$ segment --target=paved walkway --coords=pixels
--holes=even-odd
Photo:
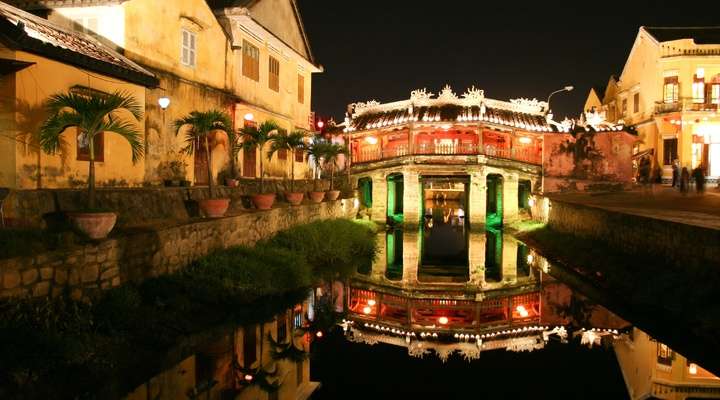
[[[594,206],[618,212],[637,215],[664,220],[716,229],[720,229],[720,191],[713,183],[703,195],[698,195],[693,192],[683,196],[678,191],[666,186],[657,186],[651,191],[638,190],[623,192],[595,193],[572,193],[552,194],[548,195],[551,199]]]

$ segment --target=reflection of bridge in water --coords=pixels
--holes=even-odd
[[[370,270],[361,271],[348,287],[345,304],[349,317],[345,325],[350,340],[371,343],[381,342],[407,347],[411,355],[424,355],[430,348],[443,358],[455,351],[474,359],[482,351],[501,348],[514,351],[540,349],[553,337],[565,340],[568,326],[598,330],[592,340],[605,336],[614,336],[629,325],[604,308],[595,305],[543,271],[548,268],[547,262],[511,236],[500,231],[472,232],[445,215],[457,205],[450,202],[439,207],[440,211],[416,231],[392,230],[378,234],[380,255]],[[438,266],[439,253],[444,251],[457,255],[464,252],[465,260],[450,257],[450,263]],[[446,243],[449,238],[460,243]]]

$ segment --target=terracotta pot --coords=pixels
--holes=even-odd
[[[326,196],[327,200],[332,201],[337,200],[340,194],[340,191],[338,190],[331,190],[326,192]]]
[[[258,210],[267,210],[271,209],[276,198],[276,194],[272,193],[268,194],[257,194],[252,196],[252,201],[255,206]]]
[[[202,212],[206,217],[211,218],[218,218],[224,216],[229,206],[230,200],[226,198],[224,199],[207,199],[199,200],[199,206]]]
[[[322,202],[325,196],[325,192],[322,192],[312,191],[310,192],[309,193],[309,197],[313,203],[318,203]]]
[[[91,239],[97,240],[106,238],[115,225],[118,216],[112,212],[80,212],[67,214],[74,227]]]
[[[238,187],[239,185],[239,180],[237,179],[233,179],[229,178],[227,179],[226,180],[226,186],[231,187]]]
[[[304,197],[304,193],[300,192],[286,192],[285,195],[286,199],[290,204],[294,205],[298,205],[303,201]]]

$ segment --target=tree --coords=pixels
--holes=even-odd
[[[295,166],[294,156],[297,151],[304,151],[305,147],[305,142],[306,132],[301,130],[297,130],[289,133],[285,130],[281,130],[270,138],[271,146],[268,155],[269,161],[277,151],[286,150],[291,156],[291,169],[290,192],[294,192]]]
[[[318,192],[318,186],[317,184],[319,175],[318,171],[322,162],[323,162],[324,158],[330,143],[317,135],[314,139],[311,145],[307,149],[308,154],[314,161],[314,190]]]
[[[261,193],[264,193],[264,166],[262,154],[262,151],[267,143],[271,140],[271,136],[281,130],[276,122],[272,121],[264,121],[259,127],[249,126],[244,127],[239,131],[242,139],[242,148],[250,150],[260,149],[260,184],[259,188]]]
[[[46,153],[53,154],[61,150],[63,143],[62,134],[68,127],[75,127],[78,131],[78,142],[86,143],[89,153],[88,192],[88,210],[96,210],[95,175],[95,142],[96,136],[105,132],[110,132],[121,136],[128,142],[131,148],[133,164],[144,156],[144,147],[141,140],[142,134],[137,128],[136,123],[142,119],[142,104],[128,93],[117,91],[110,94],[94,91],[72,92],[55,94],[48,99],[46,106],[49,116],[40,129],[40,146]],[[124,118],[127,114],[131,116],[131,121]]]
[[[323,153],[323,164],[325,165],[330,164],[331,170],[330,189],[332,192],[333,188],[334,174],[340,155],[344,155],[347,156],[348,152],[348,147],[334,143],[328,143]]]
[[[185,139],[186,145],[181,151],[189,155],[193,155],[197,150],[197,146],[204,146],[206,155],[208,179],[209,191],[210,198],[214,198],[214,187],[212,169],[212,153],[209,144],[209,134],[214,131],[222,131],[228,134],[232,129],[232,123],[228,115],[224,112],[217,110],[212,110],[204,112],[194,111],[182,118],[178,119],[174,122],[176,136],[185,127]]]

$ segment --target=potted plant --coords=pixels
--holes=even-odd
[[[265,193],[264,188],[264,166],[262,152],[265,146],[270,140],[271,136],[280,130],[279,126],[273,121],[267,121],[262,123],[259,127],[253,126],[246,126],[240,130],[240,134],[242,141],[242,148],[251,150],[260,149],[260,158],[260,163],[259,192],[252,196],[252,201],[256,208],[260,210],[264,210],[271,209],[276,197],[276,193]]]
[[[331,175],[330,180],[330,190],[326,192],[326,198],[332,201],[337,200],[340,194],[340,190],[334,190],[334,175],[340,155],[348,155],[348,150],[346,146],[333,143],[329,143],[325,148],[323,156],[323,165],[330,164]]]
[[[209,197],[198,202],[200,208],[207,217],[212,218],[222,217],[226,212],[229,206],[230,199],[226,198],[216,198],[214,189],[212,165],[212,151],[209,137],[212,132],[221,131],[227,133],[231,128],[231,122],[229,116],[224,112],[217,110],[212,110],[204,112],[194,111],[184,117],[179,119],[174,122],[176,136],[185,127],[185,139],[186,145],[182,151],[189,155],[193,155],[196,151],[198,146],[203,146],[205,151],[207,165],[208,183],[208,193]]]
[[[304,192],[297,192],[294,190],[295,172],[295,163],[294,156],[296,152],[304,151],[306,132],[298,130],[289,133],[284,130],[279,130],[278,133],[270,138],[271,146],[268,155],[268,159],[271,159],[272,157],[277,151],[284,150],[290,155],[291,169],[290,190],[285,192],[285,196],[288,202],[293,205],[297,205],[301,203],[304,197]]]
[[[309,196],[312,202],[317,203],[322,202],[325,196],[325,192],[319,190],[318,185],[321,170],[320,167],[329,143],[325,139],[316,136],[313,141],[313,142],[307,149],[308,154],[313,160],[313,191],[309,192]]]
[[[48,99],[46,106],[49,116],[40,129],[40,144],[45,153],[55,154],[62,145],[62,134],[68,127],[75,127],[78,132],[78,142],[86,145],[89,154],[88,187],[88,202],[84,211],[68,214],[72,224],[91,239],[104,239],[115,226],[117,218],[115,213],[98,209],[96,201],[95,178],[95,137],[103,132],[114,133],[124,138],[129,143],[133,163],[141,159],[144,153],[144,147],[141,140],[142,134],[137,128],[136,123],[142,119],[142,104],[128,93],[117,91],[110,94],[89,92],[72,92],[55,94]]]

